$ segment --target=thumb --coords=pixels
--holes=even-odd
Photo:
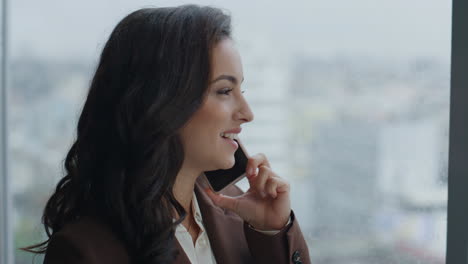
[[[217,194],[213,192],[210,188],[206,188],[205,191],[215,205],[219,206],[219,207],[227,209],[237,213],[238,204],[238,200],[234,198],[221,194]]]

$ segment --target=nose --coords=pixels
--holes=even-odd
[[[241,98],[240,108],[238,112],[236,113],[237,117],[236,119],[240,119],[241,120],[245,123],[246,122],[250,122],[254,119],[254,115],[249,105],[243,96]]]

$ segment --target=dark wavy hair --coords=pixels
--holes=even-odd
[[[194,5],[184,5],[177,7],[140,9],[130,14],[120,21],[111,34],[103,50],[78,122],[76,139],[70,149],[64,162],[66,176],[59,181],[43,212],[42,221],[48,237],[46,241],[22,249],[34,253],[45,253],[51,237],[68,223],[88,214],[90,207],[94,209],[125,245],[132,260],[138,263],[171,263],[178,253],[175,247],[175,228],[186,218],[186,212],[174,196],[172,189],[184,158],[184,151],[178,132],[203,103],[209,83],[211,67],[210,63],[212,48],[222,39],[231,38],[231,20],[229,15],[217,8]],[[173,219],[175,211],[181,216],[175,223]]]

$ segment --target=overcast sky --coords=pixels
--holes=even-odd
[[[77,58],[96,59],[113,27],[127,14],[141,7],[178,5],[184,3],[209,4],[224,8],[232,13],[235,37],[240,41],[261,37],[278,52],[289,51],[302,51],[312,54],[323,55],[344,54],[348,55],[361,54],[372,56],[395,57],[428,56],[448,60],[450,53],[451,23],[451,1],[447,0],[300,0],[277,1],[269,0],[192,1],[98,0],[81,0],[77,1],[61,0],[9,0],[9,46],[10,56],[31,55],[62,60]]]

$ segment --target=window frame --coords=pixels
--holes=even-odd
[[[8,264],[13,263],[13,253],[12,246],[13,242],[11,228],[11,218],[9,212],[11,212],[11,200],[7,169],[7,116],[7,33],[7,0],[0,0],[0,83],[0,202],[0,264]]]
[[[451,79],[450,114],[450,122],[448,184],[447,228],[446,264],[468,263],[468,212],[465,200],[468,201],[468,193],[466,189],[468,186],[468,163],[465,159],[468,155],[468,124],[465,119],[468,115],[468,106],[467,102],[468,94],[468,74],[465,72],[468,67],[468,35],[465,28],[468,24],[468,1],[464,0],[453,0],[452,5]]]

